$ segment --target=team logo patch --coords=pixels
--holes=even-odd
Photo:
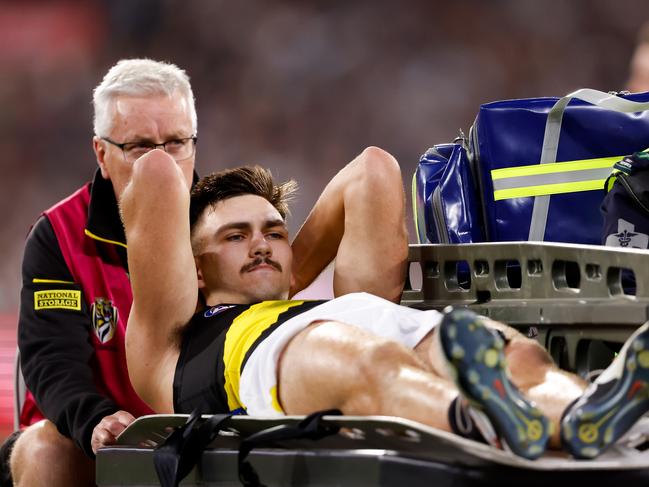
[[[97,337],[101,343],[105,343],[112,339],[114,335],[118,318],[118,309],[113,305],[111,301],[104,298],[96,298],[91,307],[92,322],[94,331]]]
[[[34,310],[57,309],[81,310],[81,291],[77,290],[47,290],[43,291],[36,291],[34,294]]]
[[[220,313],[226,310],[234,307],[236,305],[218,305],[220,306],[215,306],[209,309],[204,312],[204,317],[208,318]]]

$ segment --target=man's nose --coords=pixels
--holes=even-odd
[[[251,249],[253,255],[258,256],[268,256],[272,255],[272,249],[267,240],[263,234],[260,234],[253,237]]]

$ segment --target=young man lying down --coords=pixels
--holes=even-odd
[[[377,148],[368,148],[331,180],[291,246],[285,221],[292,182],[276,185],[268,171],[259,167],[238,168],[207,176],[195,186],[190,199],[186,182],[173,159],[162,151],[154,150],[135,162],[133,177],[122,198],[121,208],[129,249],[129,266],[134,299],[126,334],[128,370],[137,393],[159,413],[187,413],[198,407],[211,413],[238,412],[260,416],[308,414],[320,410],[338,408],[345,414],[400,416],[467,437],[479,438],[528,458],[538,458],[548,446],[565,448],[576,457],[593,458],[619,438],[647,409],[648,332],[646,326],[630,339],[618,361],[589,390],[581,379],[558,368],[540,345],[507,326],[460,309],[443,314],[395,305],[404,281],[407,251],[401,172],[394,158]],[[335,299],[326,302],[289,300],[294,269],[316,268],[335,257]],[[318,242],[316,255],[299,246],[305,235]]]

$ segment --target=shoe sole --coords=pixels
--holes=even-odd
[[[491,423],[501,443],[501,447],[527,459],[536,459],[544,453],[551,433],[551,424],[539,409],[530,401],[524,398],[508,377],[504,352],[504,342],[502,338],[485,327],[480,317],[469,310],[457,309],[446,313],[440,325],[440,343],[452,376],[459,389],[472,407],[483,413]]]
[[[622,372],[617,381],[604,394],[593,396],[594,391],[603,385],[597,381],[591,387],[570,409],[564,416],[561,425],[561,433],[563,445],[574,457],[587,459],[597,457],[628,431],[645,412],[649,411],[649,322],[637,330],[626,343],[611,367],[622,367]]]

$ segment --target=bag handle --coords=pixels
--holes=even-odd
[[[585,88],[577,90],[559,99],[548,112],[540,160],[540,164],[556,162],[556,158],[564,112],[571,100],[578,99],[607,110],[623,113],[631,113],[649,110],[649,102],[637,102],[619,97],[615,94]],[[528,240],[533,241],[543,241],[546,227],[549,208],[550,195],[535,196]]]

